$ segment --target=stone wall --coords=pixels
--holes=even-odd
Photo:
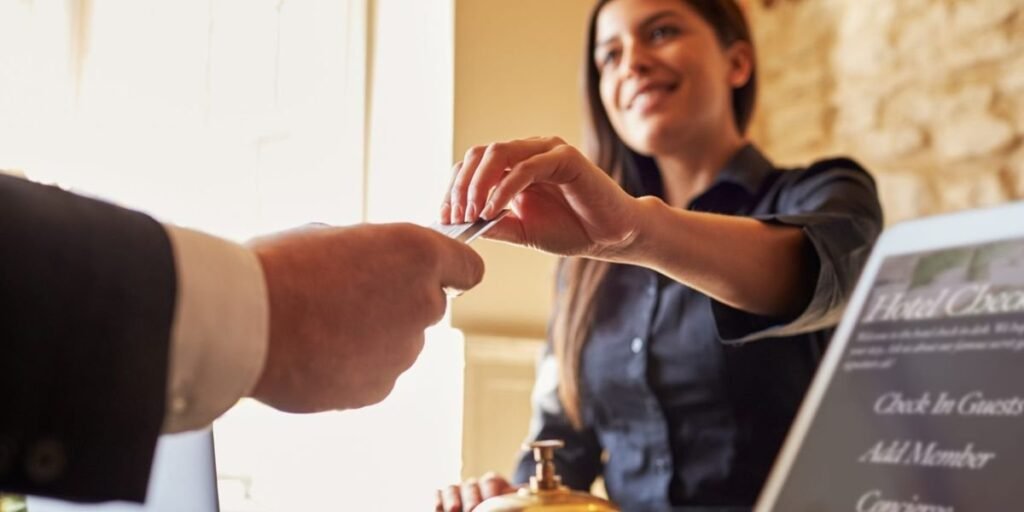
[[[1024,197],[1024,0],[789,0],[770,3],[748,2],[758,48],[761,86],[759,109],[752,131],[753,138],[779,163],[804,163],[824,155],[848,153],[864,163],[878,179],[889,223],[935,213],[992,205]]]

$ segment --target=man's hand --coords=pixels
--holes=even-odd
[[[442,319],[447,302],[443,287],[466,291],[483,279],[483,260],[469,247],[426,228],[408,224],[305,228],[255,240],[251,245],[261,262],[268,290],[270,314],[270,336],[268,353],[263,372],[252,394],[256,398],[276,408],[294,413],[363,407],[383,400],[391,391],[398,376],[414,363],[424,344],[424,329]]]

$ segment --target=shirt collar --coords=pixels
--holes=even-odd
[[[775,167],[753,144],[748,143],[735,153],[718,174],[713,182],[712,187],[722,183],[731,183],[739,185],[751,195],[756,194],[765,179]]]

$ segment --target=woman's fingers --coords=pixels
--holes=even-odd
[[[491,194],[490,199],[482,214],[486,218],[499,211],[517,195],[534,183],[547,183],[560,185],[572,182],[580,176],[580,166],[587,163],[581,158],[573,158],[578,154],[570,146],[558,146],[548,151],[534,155],[516,164],[504,179],[499,182]]]
[[[464,482],[461,487],[461,495],[463,510],[463,512],[470,512],[483,501],[480,488],[478,485],[476,480],[471,479]]]
[[[486,147],[467,190],[466,203],[467,207],[465,221],[470,222],[480,218],[491,191],[502,179],[506,171],[522,161],[534,155],[549,151],[558,146],[565,145],[564,141],[556,137],[523,139],[509,142],[497,142]]]
[[[522,245],[526,240],[526,234],[521,220],[512,213],[510,213],[502,218],[483,235],[484,238],[518,245]]]
[[[445,512],[445,508],[444,499],[442,493],[443,492],[439,489],[435,491],[435,512]]]
[[[460,485],[451,485],[436,492],[435,503],[435,511],[450,512],[470,512],[482,502],[489,498],[516,490],[509,482],[494,472],[485,474],[478,482],[475,478],[467,480]]]
[[[451,198],[451,191],[462,167],[463,162],[459,161],[453,166],[451,172],[451,177],[442,202],[440,214],[440,219],[442,223],[452,223]]]
[[[449,191],[450,207],[450,223],[459,223],[464,222],[465,217],[466,201],[468,189],[480,160],[484,156],[485,148],[481,147],[473,147],[467,151],[463,160],[456,173]]]
[[[463,510],[461,498],[461,490],[459,486],[455,485],[450,485],[441,491],[443,500],[443,508],[444,512],[462,512]]]
[[[479,485],[483,498],[488,499],[492,497],[502,495],[514,491],[514,487],[506,480],[495,473],[491,472],[484,475],[481,479]]]
[[[501,180],[506,170],[536,154],[546,152],[556,147],[566,145],[564,141],[555,137],[525,139],[508,142],[499,142],[484,146],[473,147],[466,153],[465,158],[457,168],[444,204],[448,204],[449,221],[453,223],[470,222],[480,218],[491,191]]]

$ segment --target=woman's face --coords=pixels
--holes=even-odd
[[[720,136],[719,130],[736,130],[731,103],[732,88],[741,86],[749,79],[752,60],[748,46],[742,43],[723,50],[712,27],[682,0],[612,0],[601,9],[596,20],[594,61],[599,73],[600,96],[612,126],[625,143],[635,151],[648,156],[656,156],[680,152],[684,144],[699,144],[708,137]]]

